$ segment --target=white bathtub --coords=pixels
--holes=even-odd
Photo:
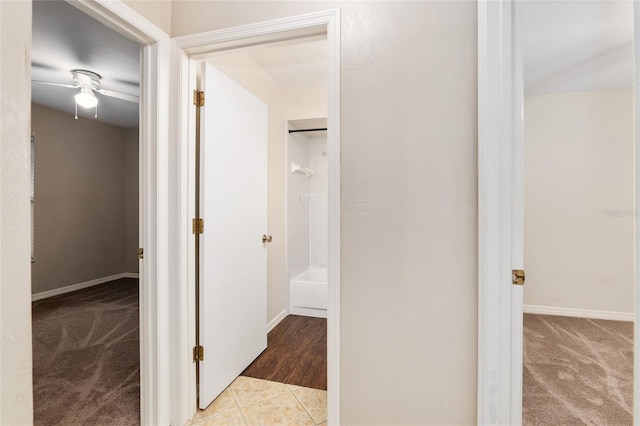
[[[290,280],[290,290],[289,295],[290,313],[296,315],[301,315],[325,318],[327,317],[328,292],[327,291],[327,272],[326,268],[315,268],[311,267]]]

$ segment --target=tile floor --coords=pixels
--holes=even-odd
[[[325,426],[327,421],[326,410],[326,391],[240,376],[215,400],[204,410],[198,412],[191,421],[190,425],[206,426],[229,425],[296,425]]]

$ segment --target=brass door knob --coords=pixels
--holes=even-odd
[[[272,241],[272,236],[268,235],[263,235],[262,237],[262,241],[263,243],[267,243]]]

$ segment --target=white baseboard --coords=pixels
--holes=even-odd
[[[574,317],[623,321],[634,321],[634,313],[610,311],[591,310],[587,309],[568,308],[534,305],[524,305],[524,313],[550,315]]]
[[[113,275],[79,283],[59,288],[38,293],[32,294],[32,301],[35,301],[71,292],[97,285],[116,280],[124,278],[138,278],[140,274],[134,273],[122,273]]]
[[[288,312],[285,308],[284,310],[274,317],[267,325],[267,332],[269,332],[274,328],[288,315]]]
[[[327,310],[325,309],[303,308],[297,307],[290,307],[290,314],[295,315],[305,316],[319,318],[327,318]]]

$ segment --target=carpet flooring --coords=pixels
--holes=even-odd
[[[289,315],[278,324],[268,335],[268,348],[240,375],[293,385],[323,390],[327,390],[327,330],[326,319],[301,316]]]
[[[34,302],[32,306],[33,326],[34,425],[138,425],[140,416],[138,279],[122,279],[70,293]]]
[[[541,315],[524,314],[523,425],[632,425],[633,365],[633,322],[627,322]]]

